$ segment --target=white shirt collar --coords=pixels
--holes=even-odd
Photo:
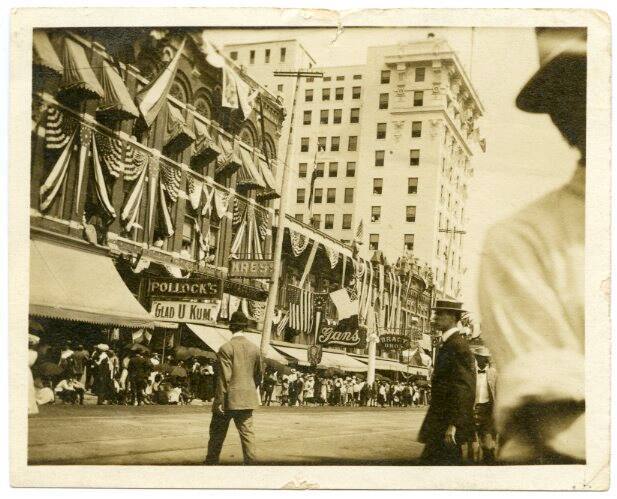
[[[442,334],[442,343],[445,343],[454,333],[458,332],[458,328],[456,327],[452,327],[454,328],[451,328]]]
[[[238,331],[233,333],[232,334],[232,338],[235,337],[244,337],[244,335],[242,331]]]

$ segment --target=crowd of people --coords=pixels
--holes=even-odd
[[[430,397],[430,389],[427,384],[414,381],[391,381],[383,379],[370,383],[360,376],[336,376],[328,377],[310,373],[306,374],[292,369],[290,374],[279,375],[275,369],[267,369],[261,384],[262,404],[270,406],[273,401],[285,406],[302,406],[323,405],[358,407],[408,407],[428,404]]]

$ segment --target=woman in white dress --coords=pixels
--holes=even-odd
[[[38,354],[36,350],[34,349],[39,342],[39,337],[29,333],[28,369],[28,415],[38,414],[38,407],[36,399],[36,395],[33,376],[31,368],[37,360]]]

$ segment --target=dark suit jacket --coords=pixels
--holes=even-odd
[[[442,344],[437,353],[431,383],[431,403],[419,434],[420,441],[425,443],[443,439],[447,428],[451,424],[456,427],[456,441],[461,444],[471,437],[474,426],[473,413],[476,389],[476,366],[474,357],[469,348],[467,341],[459,332],[453,334]]]
[[[218,375],[214,407],[220,403],[225,410],[242,410],[253,409],[259,406],[259,400],[256,388],[261,384],[262,372],[262,366],[259,349],[244,336],[236,336],[222,346],[217,354],[220,366]]]
[[[149,371],[147,361],[141,357],[134,356],[130,358],[127,368],[128,373],[129,377],[139,379],[145,379],[149,376]]]

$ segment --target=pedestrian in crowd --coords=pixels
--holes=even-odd
[[[38,353],[36,349],[40,341],[39,337],[29,332],[28,343],[28,415],[34,415],[39,413],[36,397],[36,392],[32,370],[32,366],[36,363],[38,357]]]
[[[383,383],[379,383],[378,388],[378,395],[377,399],[378,403],[382,408],[386,405],[387,401],[387,392],[386,385]]]
[[[281,406],[288,405],[289,405],[289,390],[290,384],[288,375],[284,375],[282,380],[281,391]]]
[[[467,341],[457,327],[461,315],[464,311],[460,302],[438,299],[434,308],[438,328],[442,331],[441,344],[437,353],[432,379],[433,399],[420,430],[419,441],[426,445],[421,457],[421,463],[429,465],[462,465],[462,445],[470,441],[474,431],[473,412],[476,389],[475,360],[471,352]]]
[[[296,382],[295,392],[297,397],[297,405],[302,406],[304,405],[304,395],[305,395],[304,391],[305,383],[304,376],[301,374],[299,374],[297,379]]]
[[[83,384],[71,375],[66,378],[62,379],[55,387],[54,391],[63,402],[66,403],[83,405],[85,389]]]
[[[128,366],[128,377],[130,385],[131,394],[130,405],[143,405],[145,400],[145,391],[149,374],[145,360],[139,351],[134,351],[131,356]]]
[[[329,394],[328,395],[329,387],[330,385],[329,380],[320,379],[321,385],[320,383],[319,398],[319,404],[323,407],[327,402]]]
[[[262,404],[267,406],[271,405],[274,389],[277,383],[278,378],[276,370],[268,368],[265,373],[264,378],[262,384]]]
[[[586,95],[587,65],[585,28],[537,28],[536,33],[540,58],[540,68],[518,95],[516,105],[523,111],[548,114],[566,141],[580,152],[579,164],[570,182],[536,201],[511,218],[490,229],[486,239],[479,281],[479,297],[484,337],[500,371],[500,387],[496,402],[496,421],[500,439],[500,460],[513,463],[546,464],[585,463],[585,178],[586,156]],[[538,366],[551,365],[538,374]]]
[[[90,354],[88,350],[81,344],[79,344],[73,355],[74,362],[75,376],[81,383],[85,385],[86,381],[86,368],[89,362],[90,358]]]
[[[67,343],[61,349],[59,362],[58,364],[62,371],[63,376],[76,376],[76,367],[74,357],[74,353],[69,344]]]
[[[292,371],[288,378],[289,384],[288,390],[289,398],[289,406],[295,406],[297,403],[298,394],[297,393],[297,385],[296,380],[297,382],[298,375],[295,369],[292,369]]]
[[[315,382],[313,376],[309,375],[305,381],[304,388],[304,398],[305,404],[314,404],[315,399],[314,394],[314,390]]]
[[[490,353],[487,347],[481,346],[472,348],[476,361],[476,391],[474,413],[475,423],[476,443],[479,447],[482,457],[482,462],[487,465],[494,464],[495,460],[496,436],[493,413],[494,403],[496,395],[497,372],[490,362]],[[479,456],[474,461],[480,461]]]
[[[253,410],[258,407],[260,402],[257,393],[257,387],[261,385],[262,373],[262,365],[259,349],[244,336],[243,331],[248,325],[248,320],[242,311],[237,311],[232,314],[229,324],[229,328],[232,333],[232,339],[219,348],[218,357],[220,366],[212,417],[209,430],[209,438],[206,464],[218,464],[220,454],[227,432],[230,421],[233,420],[240,435],[244,460],[244,464],[254,464],[256,459],[255,452],[255,439],[253,427]]]
[[[359,402],[362,407],[366,407],[368,405],[370,398],[370,384],[366,381],[362,380],[360,384],[360,387]]]
[[[98,344],[96,347],[96,352],[92,359],[94,366],[94,370],[93,374],[94,380],[92,388],[93,392],[97,397],[97,405],[102,405],[105,403],[109,402],[112,382],[110,373],[109,362],[107,354],[109,347],[107,344]]]

